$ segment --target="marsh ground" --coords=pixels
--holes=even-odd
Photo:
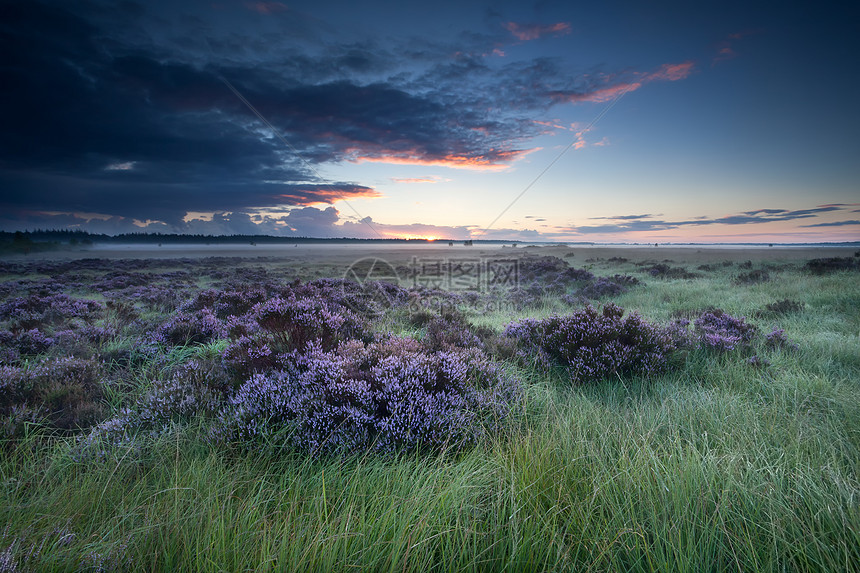
[[[3,261],[1,306],[19,298],[63,295],[113,305],[58,318],[57,312],[41,315],[43,333],[60,341],[63,328],[76,334],[75,343],[56,342],[41,348],[11,314],[2,322],[19,348],[4,357],[6,371],[38,381],[40,365],[57,363],[68,353],[99,367],[96,415],[106,420],[187,361],[218,364],[228,343],[223,340],[155,347],[152,355],[139,352],[140,341],[172,317],[176,309],[201,289],[341,277],[361,259],[383,259],[399,274],[417,261],[552,257],[600,277],[631,276],[641,282],[590,301],[597,306],[611,302],[657,323],[693,317],[712,307],[746,318],[764,333],[778,326],[800,349],[756,347],[768,365],[749,363],[750,354],[691,351],[667,374],[650,378],[632,376],[574,384],[561,370],[545,371],[498,356],[499,366],[522,381],[522,399],[510,427],[461,452],[412,454],[393,458],[358,452],[344,457],[314,457],[291,451],[275,455],[225,449],[207,441],[207,419],[173,419],[142,447],[117,447],[109,456],[82,461],[73,454],[79,431],[65,432],[36,419],[13,427],[24,430],[5,441],[0,468],[0,564],[8,570],[138,570],[633,571],[852,571],[860,561],[860,277],[854,269],[814,275],[803,266],[809,258],[854,256],[854,248],[549,247],[334,247],[317,245],[269,249],[118,249],[59,254],[46,263],[18,257]],[[532,288],[503,306],[455,304],[470,324],[497,334],[512,320],[573,312],[587,302],[567,283],[549,293],[536,275],[520,286]],[[411,309],[390,309],[374,319],[374,329],[421,339],[429,334]],[[18,413],[4,395],[4,432]],[[85,260],[103,256],[109,263]]]

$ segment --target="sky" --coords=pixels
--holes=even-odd
[[[0,230],[75,229],[111,234],[141,232],[381,238],[433,238],[581,242],[811,242],[860,240],[860,116],[858,112],[860,29],[847,4],[768,2],[385,1],[85,0],[0,2]]]

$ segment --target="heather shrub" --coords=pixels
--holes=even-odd
[[[437,315],[426,310],[417,310],[413,312],[408,313],[408,323],[414,327],[424,327],[437,317]]]
[[[97,282],[93,284],[92,288],[97,291],[101,292],[123,290],[131,287],[144,286],[151,282],[152,278],[146,274],[140,273],[129,273],[122,271],[115,271],[106,274]]]
[[[103,415],[101,378],[102,374],[101,366],[93,360],[67,357],[44,361],[31,368],[0,366],[0,414],[3,418],[7,438],[19,437],[23,431],[23,423],[38,420],[56,429],[69,430],[88,427],[100,420]]]
[[[236,379],[245,380],[252,374],[269,370],[275,367],[277,363],[277,354],[273,349],[274,337],[268,333],[260,333],[254,336],[241,336],[232,341],[222,354],[222,360],[225,367]]]
[[[224,371],[219,366],[195,360],[182,364],[169,379],[154,381],[150,389],[138,403],[134,409],[140,424],[151,427],[171,421],[182,422],[200,414],[216,412],[229,388],[229,379]]]
[[[649,376],[659,374],[667,369],[669,356],[677,348],[675,339],[664,329],[646,322],[634,312],[623,318],[624,310],[612,304],[607,304],[600,313],[590,306],[568,315],[512,322],[505,328],[505,335],[517,340],[520,346],[519,356],[527,361],[531,360],[539,366],[546,367],[556,364],[565,368],[573,381],[579,383],[620,375],[634,375]]]
[[[243,288],[218,290],[208,289],[199,292],[190,300],[180,306],[180,310],[188,312],[197,312],[207,308],[218,318],[224,320],[231,316],[241,316],[251,311],[254,306],[263,302],[268,298],[266,289],[260,286],[247,286]]]
[[[695,320],[694,327],[701,343],[704,347],[721,352],[731,351],[737,349],[749,348],[758,330],[756,326],[745,322],[745,317],[734,317],[719,309],[714,309],[703,313]]]
[[[354,340],[340,344],[335,350],[327,351],[316,342],[303,353],[294,352],[285,370],[256,374],[240,387],[220,415],[214,434],[221,441],[236,441],[255,448],[292,448],[316,454],[372,448],[382,452],[435,449],[446,446],[457,447],[474,442],[488,429],[496,428],[510,413],[511,405],[517,394],[517,385],[495,368],[481,351],[474,349],[457,349],[428,353],[414,340],[393,337],[382,342],[367,344]]]
[[[135,308],[133,303],[124,299],[114,299],[112,300],[107,300],[105,304],[108,311],[115,322],[120,325],[125,325],[130,323],[139,318],[139,314]]]
[[[176,312],[156,329],[151,335],[154,342],[177,346],[196,344],[203,344],[227,337],[227,330],[223,322],[216,317],[207,307],[192,314],[182,311]]]
[[[84,319],[91,319],[103,310],[104,305],[96,301],[71,298],[63,294],[55,294],[47,296],[33,295],[15,298],[0,304],[0,321],[9,320],[14,329],[30,329],[47,325],[53,325],[77,318]]]
[[[348,309],[341,307],[334,309],[328,304],[320,300],[305,298],[274,298],[255,306],[253,312],[256,320],[260,326],[271,334],[279,352],[303,349],[309,342],[316,341],[325,349],[333,349],[339,342],[352,338],[368,339],[372,338],[363,319]]]
[[[370,317],[380,316],[386,309],[404,305],[410,301],[410,291],[406,290],[395,284],[383,281],[365,281],[361,283],[344,279],[322,278],[303,283],[297,281],[291,284],[288,291],[281,294],[281,298],[308,298],[324,300],[333,307],[343,307],[361,316]]]
[[[579,291],[580,295],[590,299],[597,299],[609,296],[616,296],[626,292],[626,288],[614,280],[609,278],[600,277],[596,281],[591,282]]]
[[[42,353],[46,351],[55,344],[55,339],[36,328],[35,328],[14,333],[7,331],[0,331],[0,343],[4,346],[15,350],[17,354],[34,356]]]
[[[148,285],[124,290],[117,293],[108,293],[105,297],[121,296],[125,299],[132,302],[139,302],[145,310],[163,313],[171,312],[178,307],[183,292],[160,285]]]
[[[97,425],[85,436],[79,438],[74,451],[75,459],[82,460],[92,457],[103,458],[106,454],[105,446],[130,445],[137,436],[155,437],[164,434],[174,425],[183,425],[199,417],[212,417],[218,412],[231,388],[231,381],[224,368],[216,363],[198,360],[191,360],[178,366],[166,380],[160,379],[153,381],[148,391],[131,405],[122,408],[111,418]]]
[[[433,351],[446,350],[456,348],[485,348],[480,339],[472,330],[469,324],[463,315],[459,313],[446,313],[445,315],[436,317],[429,322],[426,327],[427,333],[422,342],[428,350]]]

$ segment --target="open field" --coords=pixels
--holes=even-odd
[[[388,247],[304,245],[293,247],[99,249],[51,253],[51,260],[20,256],[0,261],[0,551],[0,570],[379,571],[860,571],[860,275],[854,249],[839,247],[708,248],[686,247]],[[835,257],[839,262],[808,265],[809,260]]]

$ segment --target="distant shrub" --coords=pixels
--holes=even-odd
[[[579,294],[590,299],[597,299],[609,296],[616,296],[622,294],[628,290],[628,287],[639,284],[639,280],[634,277],[625,275],[616,275],[613,277],[600,277],[589,283],[579,291]]]
[[[756,311],[754,315],[758,317],[775,316],[779,316],[803,311],[803,303],[795,300],[784,299],[779,301],[773,302],[765,306],[764,309]]]
[[[785,349],[793,351],[797,351],[800,349],[799,345],[787,338],[783,329],[778,328],[774,328],[771,332],[765,335],[765,343],[766,347],[774,349],[780,348],[781,349]]]
[[[751,285],[769,281],[770,279],[769,271],[758,269],[745,273],[741,273],[735,277],[734,282],[740,285]]]
[[[749,358],[745,361],[751,366],[755,368],[765,368],[771,366],[770,361],[758,355],[755,355]]]
[[[693,279],[701,277],[697,273],[692,273],[681,267],[671,267],[667,264],[659,263],[643,270],[649,274],[649,275],[656,278],[675,279]]]
[[[543,319],[531,319],[510,323],[505,330],[506,335],[517,340],[521,347],[521,356],[536,360],[538,364],[545,366],[557,364],[565,368],[574,382],[585,382],[620,375],[637,375],[648,376],[660,374],[666,370],[669,356],[676,348],[676,341],[665,329],[648,323],[633,312],[623,319],[624,310],[612,304],[607,304],[600,313],[591,306],[568,315],[551,317]]]
[[[92,288],[97,291],[101,292],[122,290],[131,287],[143,286],[152,282],[153,278],[149,275],[145,273],[129,273],[122,271],[114,271],[105,275],[97,282],[93,284]]]
[[[244,443],[252,447],[289,447],[312,453],[351,451],[372,447],[378,451],[421,450],[450,446],[456,448],[475,441],[488,429],[496,428],[509,414],[512,402],[518,393],[517,385],[498,371],[481,351],[474,349],[458,349],[428,353],[413,339],[393,338],[367,345],[355,340],[339,345],[335,351],[326,351],[316,342],[304,353],[294,353],[290,366],[286,370],[256,374],[240,387],[224,409],[215,430],[217,439]]]
[[[805,270],[813,274],[820,275],[841,271],[852,270],[860,270],[860,259],[849,257],[834,257],[830,258],[821,258],[809,260],[804,266]]]
[[[60,324],[76,318],[89,319],[103,310],[104,306],[101,302],[83,299],[75,299],[62,294],[53,294],[48,296],[34,295],[12,299],[0,304],[0,321],[10,320],[15,329],[25,329],[40,328],[44,326]]]
[[[730,351],[740,348],[749,348],[758,330],[756,326],[745,322],[745,317],[734,317],[719,309],[714,309],[703,313],[695,320],[694,327],[701,343],[704,347],[723,352]]]
[[[183,292],[160,285],[147,285],[123,290],[118,293],[109,293],[105,295],[106,297],[121,296],[130,302],[139,302],[146,310],[164,313],[171,312],[176,309],[182,298]]]

